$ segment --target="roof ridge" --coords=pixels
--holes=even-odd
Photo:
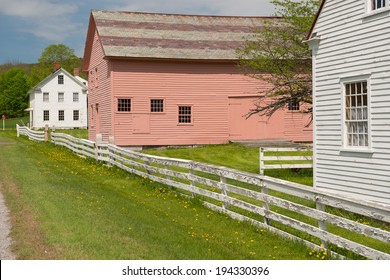
[[[251,19],[249,18],[258,19],[280,19],[283,17],[273,16],[249,16],[229,15],[223,15],[193,14],[169,13],[155,12],[149,12],[129,11],[118,11],[104,10],[92,9],[92,14],[93,12],[114,13],[134,14],[145,15],[158,15],[165,16],[163,15],[170,16],[177,16],[194,17],[198,17],[219,18],[244,18]]]

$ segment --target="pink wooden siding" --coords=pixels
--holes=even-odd
[[[111,83],[110,66],[109,61],[103,59],[104,54],[97,32],[95,34],[92,45],[91,55],[91,59],[89,64],[88,73],[89,95],[88,93],[89,139],[95,140],[96,134],[103,134],[104,139],[108,139],[108,135],[112,135],[112,99],[110,94],[111,90]]]
[[[256,80],[251,80],[238,73],[233,63],[158,62],[146,61],[132,61],[112,60],[112,77],[113,81],[112,90],[114,112],[113,117],[113,131],[106,130],[109,126],[102,125],[102,132],[106,139],[108,135],[115,135],[115,145],[180,145],[225,143],[231,140],[269,138],[286,138],[292,140],[311,141],[311,132],[307,133],[302,125],[302,116],[297,116],[301,114],[281,111],[271,118],[254,116],[246,120],[244,116],[253,105],[253,94],[259,90],[268,86]],[[192,107],[192,124],[178,124],[178,109],[180,105]],[[131,98],[131,112],[116,112],[116,102],[118,98]],[[164,113],[150,113],[150,99],[164,99]],[[109,92],[100,91],[101,95],[108,99]],[[291,125],[290,129],[284,130]],[[298,124],[295,119],[299,120]]]

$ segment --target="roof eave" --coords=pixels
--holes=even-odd
[[[307,39],[308,42],[311,39],[313,31],[315,27],[317,21],[322,10],[326,0],[322,0],[321,4],[315,18],[308,34],[306,39]]]

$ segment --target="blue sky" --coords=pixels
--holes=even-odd
[[[35,63],[45,48],[50,45],[62,43],[74,49],[77,56],[81,57],[83,53],[90,13],[91,9],[146,12],[219,15],[246,16],[270,16],[274,11],[273,7],[269,0],[103,0],[99,1],[87,0],[0,0],[0,64],[9,62],[18,63]]]

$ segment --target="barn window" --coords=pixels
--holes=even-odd
[[[58,75],[58,84],[64,84],[64,76],[62,75]]]
[[[79,110],[74,110],[73,113],[73,120],[75,121],[79,121]]]
[[[131,99],[118,99],[117,102],[117,111],[120,112],[131,112]]]
[[[49,93],[48,92],[44,92],[43,95],[43,102],[49,102]]]
[[[49,121],[49,110],[44,110],[43,113],[43,121]]]
[[[178,109],[178,123],[181,124],[188,124],[192,123],[192,107],[190,106],[179,106]]]
[[[59,110],[58,113],[58,120],[60,121],[64,121],[64,110]]]
[[[64,92],[59,92],[58,95],[58,102],[60,103],[64,102]]]
[[[150,106],[150,111],[153,112],[164,112],[164,100],[162,99],[151,99]]]
[[[290,102],[289,102],[288,106],[288,110],[291,111],[299,111],[300,109],[300,103],[296,101],[292,101]]]
[[[367,81],[360,81],[362,82],[345,83],[345,118],[346,140],[346,146],[353,147],[369,147],[369,135],[368,112],[368,96]]]

